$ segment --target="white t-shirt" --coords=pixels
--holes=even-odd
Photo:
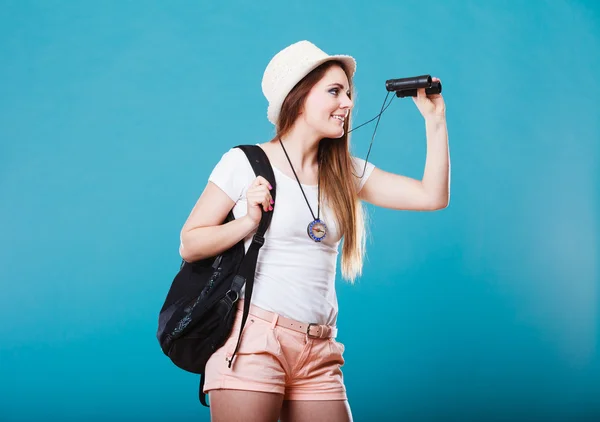
[[[335,285],[337,254],[341,237],[335,224],[333,211],[325,204],[321,203],[320,218],[327,225],[327,236],[320,242],[315,242],[307,235],[307,228],[313,218],[296,179],[289,177],[273,166],[276,185],[276,196],[271,224],[265,234],[265,242],[259,253],[251,302],[256,306],[302,322],[335,325],[337,320],[338,306]],[[247,214],[246,190],[256,177],[244,152],[238,148],[232,148],[224,154],[209,176],[209,180],[225,192],[235,203],[233,213],[236,219]],[[301,185],[315,215],[317,215],[317,186]],[[351,175],[360,191],[375,167],[369,161],[362,179]],[[352,156],[355,175],[362,175],[365,161]],[[251,242],[254,231],[244,239],[247,252]]]

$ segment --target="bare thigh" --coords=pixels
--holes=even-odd
[[[347,400],[326,401],[290,401],[286,400],[283,403],[281,414],[281,422],[352,422],[352,416],[350,407]]]
[[[222,389],[224,390],[213,390],[209,392],[211,422],[277,422],[279,417],[283,400],[283,395],[272,393]]]

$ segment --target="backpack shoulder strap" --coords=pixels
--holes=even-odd
[[[241,337],[249,312],[258,255],[260,249],[264,243],[264,235],[271,221],[273,213],[272,211],[266,212],[263,209],[261,219],[257,231],[249,248],[241,264],[237,275],[235,276],[233,284],[240,287],[246,285],[245,291],[244,306],[241,324],[236,347],[229,361],[230,368],[237,353],[241,341]],[[262,148],[256,145],[241,145],[236,147],[242,149],[248,158],[256,175],[261,176],[268,180],[272,187],[271,194],[275,202],[276,195],[276,182],[272,167],[268,158]]]
[[[239,145],[235,147],[241,149],[246,155],[256,175],[257,176],[261,176],[268,180],[273,188],[271,191],[271,195],[275,202],[276,192],[276,182],[273,169],[267,156],[262,148],[257,145]],[[259,224],[255,238],[258,236],[260,241],[264,242],[264,235],[271,221],[273,213],[271,212],[266,212],[263,210],[260,224]]]

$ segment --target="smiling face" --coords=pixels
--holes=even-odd
[[[334,65],[329,68],[321,79],[313,86],[308,95],[304,104],[302,115],[300,117],[304,119],[305,123],[323,137],[335,139],[344,136],[344,123],[350,112],[353,106],[348,78],[343,69],[339,65]]]

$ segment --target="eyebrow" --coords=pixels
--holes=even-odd
[[[344,89],[344,86],[342,84],[338,83],[332,83],[334,84],[330,84],[329,87],[336,86],[340,88],[340,89]]]

